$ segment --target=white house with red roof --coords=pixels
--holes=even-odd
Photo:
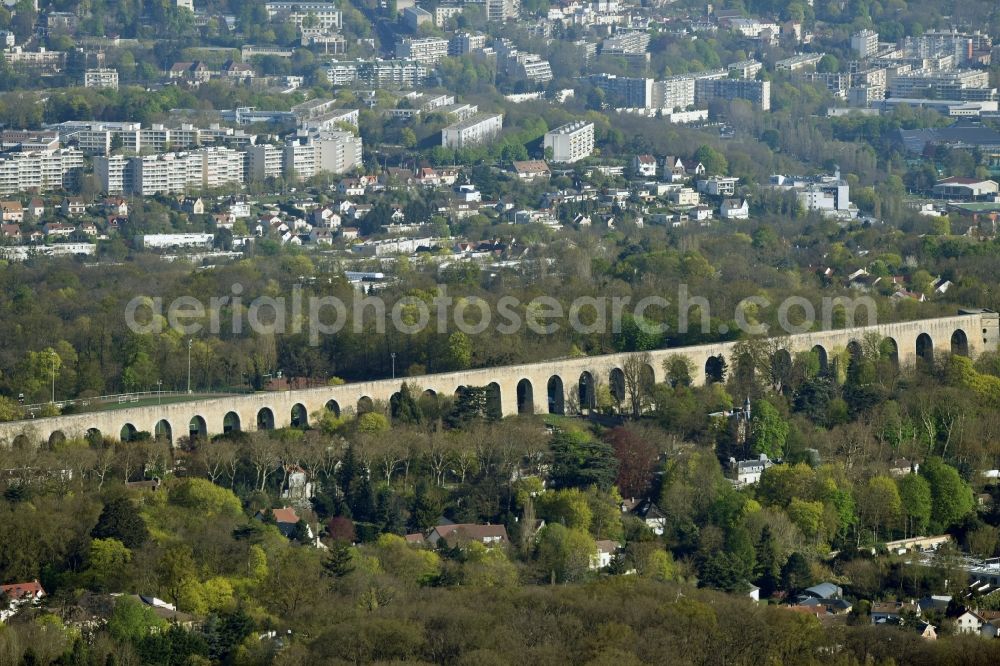
[[[47,595],[37,579],[29,582],[0,585],[0,593],[6,600],[6,607],[0,606],[0,622],[4,622],[15,614],[24,606],[37,604]]]

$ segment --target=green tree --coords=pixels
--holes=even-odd
[[[359,433],[366,433],[370,434],[386,432],[391,428],[387,418],[383,414],[376,412],[366,412],[358,417],[356,421],[356,428]]]
[[[925,477],[917,474],[907,474],[897,481],[905,525],[906,536],[922,535],[929,525],[931,520],[932,506],[932,495],[930,485]]]
[[[92,537],[98,539],[116,539],[129,549],[134,550],[145,543],[149,535],[145,522],[132,502],[124,497],[119,497],[105,505],[91,533]]]
[[[709,145],[701,145],[695,153],[695,159],[703,165],[707,175],[725,175],[729,168],[727,159],[721,152]]]
[[[184,589],[197,584],[197,568],[192,549],[185,544],[176,544],[168,547],[160,559],[157,569],[157,576],[160,588],[168,599],[176,606],[181,607],[181,600],[187,596],[188,590]]]
[[[132,558],[132,552],[117,539],[109,538],[107,539],[93,539],[90,544],[87,561],[88,563],[87,576],[97,589],[106,589],[113,588],[116,580],[121,580],[122,573]]]
[[[929,482],[931,493],[931,531],[938,533],[953,525],[973,510],[974,502],[972,490],[961,478],[955,468],[943,462],[940,458],[933,457],[926,460],[920,469],[920,474]]]
[[[123,643],[137,644],[155,629],[164,629],[167,625],[166,621],[158,618],[151,607],[130,596],[116,597],[114,610],[108,621],[107,628],[109,633],[117,640]]]
[[[5,396],[0,396],[0,422],[13,421],[23,418],[23,411],[17,402]]]
[[[472,355],[472,342],[468,335],[460,331],[455,331],[448,337],[448,355],[449,367],[454,370],[468,369],[471,365]]]
[[[612,448],[608,443],[594,439],[586,433],[579,431],[559,431],[553,435],[550,446],[553,456],[553,463],[550,478],[554,486],[558,488],[576,487],[581,488],[595,485],[604,490],[610,488],[616,477],[618,464]]]
[[[764,454],[771,458],[779,458],[783,456],[786,440],[789,430],[789,424],[772,404],[764,399],[755,404],[751,415],[750,431],[754,453]]]
[[[584,530],[567,528],[563,524],[546,524],[538,534],[535,552],[535,559],[542,579],[554,583],[574,582],[580,580],[587,575],[592,557],[596,556],[596,546],[593,540]]]

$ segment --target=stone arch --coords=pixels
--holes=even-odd
[[[887,336],[882,339],[880,346],[880,355],[888,360],[894,368],[899,368],[899,347],[897,341],[892,337]]]
[[[325,405],[326,410],[333,413],[336,417],[340,418],[341,410],[339,404],[336,400],[330,399],[332,400],[327,401]]]
[[[620,405],[624,404],[626,396],[626,385],[624,372],[621,368],[615,367],[610,371],[609,378],[609,387],[611,395],[615,402]]]
[[[517,412],[520,414],[534,414],[534,408],[533,388],[529,379],[525,378],[519,381],[516,388],[517,402]]]
[[[847,356],[847,364],[846,369],[849,376],[856,378],[864,358],[864,352],[861,343],[857,340],[851,339],[846,346]]]
[[[435,398],[437,397],[437,393],[435,390],[431,389],[425,389],[422,394],[425,397]]]
[[[918,363],[922,362],[928,364],[933,363],[934,357],[933,339],[926,333],[921,333],[916,339],[915,346],[915,350]]]
[[[239,416],[235,411],[230,411],[225,414],[223,421],[223,433],[227,434],[241,431],[241,421]]]
[[[398,391],[393,393],[390,397],[389,402],[389,413],[394,419],[396,416],[399,412],[399,406],[401,399],[401,392]]]
[[[120,441],[125,442],[133,441],[138,436],[138,429],[131,423],[125,423],[120,430],[119,435]]]
[[[552,375],[547,382],[547,395],[548,413],[553,414],[565,414],[565,395],[563,381],[559,375]]]
[[[968,337],[963,329],[956,329],[953,333],[950,340],[951,348],[952,355],[969,356],[969,348]]]
[[[819,364],[820,372],[827,372],[829,365],[829,360],[828,353],[825,347],[819,344],[818,344],[811,347],[810,353],[816,354]]]
[[[588,370],[581,373],[578,383],[578,391],[579,407],[581,412],[593,410],[596,406],[596,388],[593,376]]]
[[[290,416],[290,421],[291,427],[295,428],[306,429],[308,426],[308,412],[305,406],[301,403],[297,403],[292,406]]]
[[[275,426],[275,420],[273,411],[268,407],[263,407],[258,411],[257,418],[257,430],[272,430]]]
[[[644,391],[649,392],[655,385],[656,381],[655,370],[651,364],[643,364],[640,370],[640,383]]]
[[[722,354],[713,356],[709,356],[705,364],[705,384],[725,382],[726,368],[726,363]]]
[[[28,436],[23,433],[16,435],[12,441],[12,447],[16,450],[23,451],[32,447],[32,443]]]
[[[500,384],[496,382],[492,382],[486,386],[486,413],[488,418],[498,420],[503,417],[502,396],[502,392]]]
[[[163,439],[169,444],[173,444],[173,438],[172,427],[166,419],[161,419],[154,425],[154,439]]]
[[[791,373],[793,363],[791,354],[787,349],[781,348],[776,351],[773,356],[771,361],[772,367],[772,375],[782,386],[786,386]]]
[[[92,427],[87,430],[85,434],[85,438],[91,446],[103,443],[103,434],[97,427]]]
[[[50,447],[58,445],[66,441],[66,436],[62,430],[54,430],[50,435],[48,439],[48,444]]]
[[[373,412],[375,408],[374,406],[374,402],[370,396],[362,396],[357,403],[357,415],[359,416],[365,413]]]
[[[208,430],[206,421],[201,415],[194,415],[189,422],[188,427],[188,433],[190,441],[199,440],[204,440],[208,438]]]

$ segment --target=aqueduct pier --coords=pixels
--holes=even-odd
[[[105,435],[126,440],[142,431],[174,441],[184,435],[209,436],[234,431],[247,431],[307,425],[309,417],[322,409],[363,411],[375,401],[389,402],[405,380],[428,392],[452,396],[464,386],[485,386],[504,415],[523,413],[564,413],[569,405],[593,406],[596,385],[602,384],[624,403],[623,370],[628,352],[429,375],[391,380],[387,379],[281,392],[272,392],[0,423],[0,445],[19,443],[39,444],[57,439]],[[957,316],[790,335],[777,339],[779,346],[790,354],[815,350],[823,363],[836,353],[861,343],[868,334],[875,333],[894,345],[898,365],[906,366],[952,353],[974,357],[983,352],[997,350],[1000,339],[1000,319],[996,312],[966,311]],[[704,383],[713,363],[729,358],[737,342],[729,342],[649,351],[651,363],[643,368],[647,378],[660,382],[665,380],[664,360],[673,355],[684,355],[695,365],[695,383]]]

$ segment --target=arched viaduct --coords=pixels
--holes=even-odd
[[[585,408],[592,404],[595,383],[609,387],[613,394],[623,394],[622,371],[629,354],[612,354],[430,375],[404,379],[371,381],[292,391],[255,394],[0,423],[0,445],[10,445],[17,440],[38,444],[58,437],[79,438],[98,433],[124,439],[141,430],[173,440],[194,433],[206,437],[234,430],[247,431],[305,425],[314,413],[327,408],[338,412],[358,409],[371,401],[389,402],[403,381],[412,381],[426,391],[453,396],[462,386],[487,386],[503,414],[563,412],[572,403]],[[900,366],[914,365],[918,358],[930,359],[952,353],[973,356],[997,349],[1000,332],[997,312],[976,312],[950,317],[791,335],[778,339],[780,346],[791,354],[815,349],[824,359],[873,332],[894,342]],[[711,358],[729,357],[736,342],[729,342],[652,351],[646,373],[659,383],[666,379],[662,361],[673,355],[684,355],[694,364],[696,383],[703,383]]]

